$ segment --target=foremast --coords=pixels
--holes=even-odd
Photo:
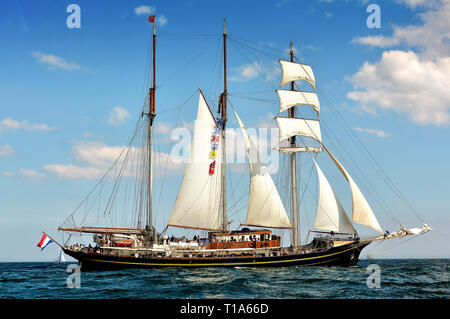
[[[293,50],[291,42],[290,61],[279,60],[282,68],[282,77],[280,87],[290,83],[290,90],[277,90],[280,101],[280,113],[288,109],[289,117],[276,117],[279,128],[280,142],[290,140],[290,147],[279,148],[280,152],[291,154],[292,203],[293,235],[293,246],[297,248],[298,242],[296,242],[298,225],[297,221],[296,188],[295,182],[296,177],[295,156],[296,152],[309,152],[318,153],[324,149],[349,183],[352,196],[352,221],[372,228],[383,235],[383,231],[367,201],[356,184],[341,164],[322,143],[320,123],[318,119],[295,118],[295,106],[312,106],[318,117],[320,112],[320,102],[315,92],[295,91],[295,80],[301,80],[310,84],[315,91],[316,85],[314,74],[310,65],[293,62]],[[316,162],[314,160],[320,183],[320,193],[315,228],[331,231],[336,231],[356,235],[356,232],[352,226],[334,192]],[[302,137],[313,138],[321,147],[309,147]],[[297,148],[294,139],[298,135],[306,146]]]
[[[298,239],[299,230],[298,227],[298,221],[297,200],[296,196],[297,192],[296,169],[296,153],[294,152],[290,154],[291,178],[291,201],[292,209],[291,207],[292,215],[292,244],[295,250],[297,249],[299,244]],[[290,45],[290,61],[294,62],[293,42],[291,40]],[[288,110],[289,118],[295,118],[295,105]],[[296,137],[292,136],[290,139],[290,147],[295,148],[296,146]],[[295,83],[293,80],[290,84],[290,90],[294,92]]]

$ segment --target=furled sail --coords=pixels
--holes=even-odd
[[[315,90],[315,78],[311,66],[303,64],[281,60],[278,62],[280,62],[282,69],[282,78],[280,86],[282,86],[290,82],[297,80],[302,80],[306,81],[312,85]]]
[[[242,131],[246,145],[246,148],[250,166],[250,190],[246,225],[274,228],[292,228],[283,204],[273,181],[265,166],[260,160],[257,148],[251,141],[243,124],[235,111],[234,111]]]
[[[307,137],[311,137],[320,142],[321,142],[321,135],[320,124],[318,120],[305,119],[299,118],[294,118],[278,117],[276,118],[279,128],[279,135],[280,141],[282,141],[296,135],[299,135]]]
[[[340,202],[322,171],[314,159],[315,166],[317,171],[319,183],[319,199],[317,213],[314,228],[332,231],[341,233],[352,234],[356,233]]]
[[[299,105],[311,105],[319,117],[320,109],[320,103],[316,93],[314,92],[293,91],[283,90],[276,90],[279,97],[280,105],[280,113],[294,106]]]
[[[287,154],[296,153],[309,152],[313,153],[317,153],[322,152],[322,148],[312,147],[278,147],[277,150],[281,153]]]
[[[324,148],[330,156],[336,165],[349,183],[351,191],[352,197],[353,210],[352,215],[352,221],[356,223],[364,225],[372,228],[378,232],[382,234],[384,233],[379,224],[370,206],[357,185],[342,165],[331,153],[325,146]]]
[[[219,128],[202,94],[200,94],[198,106],[198,110],[190,152],[190,160],[187,165],[180,189],[168,224],[170,226],[211,230],[217,230],[222,229],[221,195],[222,191],[221,184],[221,145],[222,141]]]

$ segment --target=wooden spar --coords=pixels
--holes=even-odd
[[[156,79],[156,40],[155,23],[153,26],[153,88],[152,93],[153,91],[151,110],[151,114],[156,115],[155,104],[155,99]]]
[[[153,124],[154,119],[156,115],[155,102],[156,78],[156,40],[155,23],[153,23],[153,34],[152,38],[153,46],[153,87],[149,91],[149,115],[148,113],[150,123],[149,128],[149,137],[148,141],[149,155],[149,168],[148,207],[148,218],[147,225],[149,229],[153,232],[153,236],[154,242],[156,239],[156,229],[154,229],[153,220],[153,182],[153,167],[152,146]]]
[[[356,234],[346,233],[330,231],[326,232],[328,231],[323,231],[309,230],[309,232],[319,233],[326,234],[343,235],[354,235]]]
[[[224,19],[224,30],[223,35],[224,47],[223,45],[224,51],[224,90],[222,94],[222,98],[221,105],[222,107],[221,112],[222,118],[221,116],[222,124],[222,140],[223,138],[222,147],[222,168],[221,172],[222,186],[222,196],[223,224],[222,229],[225,233],[227,230],[226,207],[226,144],[225,135],[227,116],[227,73],[226,44],[227,37],[226,28],[226,19]]]
[[[61,227],[56,230],[71,232],[90,233],[95,233],[99,234],[104,233],[104,234],[108,233],[127,234],[142,234],[145,230],[145,229],[123,228],[118,228],[96,227],[91,227],[69,228],[61,228]]]
[[[298,218],[296,194],[296,153],[290,153],[291,167],[291,189],[292,221],[293,226],[292,227],[292,244],[294,248],[298,248]],[[288,110],[289,118],[295,118],[295,105]],[[292,63],[294,60],[293,44],[294,43],[290,42],[290,59]],[[294,135],[290,139],[290,147],[296,147],[296,140]],[[294,87],[295,83],[293,80],[290,84],[290,90],[294,92]]]

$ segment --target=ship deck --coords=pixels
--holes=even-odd
[[[141,254],[130,256],[99,253],[92,253],[80,251],[73,251],[64,247],[64,253],[80,261],[82,270],[130,268],[151,268],[176,267],[183,268],[206,267],[276,267],[299,266],[314,266],[318,265],[329,266],[356,266],[358,261],[361,250],[371,242],[365,242],[355,241],[355,242],[325,249],[309,252],[291,252],[284,254],[275,255],[258,254],[257,250],[251,255],[232,256],[228,255],[224,256],[209,256],[195,255],[184,257],[158,257]]]

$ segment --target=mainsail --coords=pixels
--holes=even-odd
[[[356,233],[339,200],[333,190],[330,184],[315,160],[314,161],[317,172],[319,183],[319,200],[315,224],[314,228],[342,233],[352,234]]]
[[[168,226],[191,228],[210,230],[217,230],[222,229],[223,221],[221,206],[221,194],[222,190],[221,181],[222,158],[221,153],[221,146],[220,129],[215,120],[208,106],[202,93],[200,92],[197,117],[194,129],[194,134],[191,145],[190,154],[190,160],[187,165],[180,189],[169,221]]]
[[[250,187],[247,217],[246,221],[246,225],[274,228],[291,228],[291,224],[287,215],[285,209],[278,192],[266,166],[260,160],[257,148],[251,141],[243,124],[235,110],[233,110],[242,130],[245,142],[250,168]]]

